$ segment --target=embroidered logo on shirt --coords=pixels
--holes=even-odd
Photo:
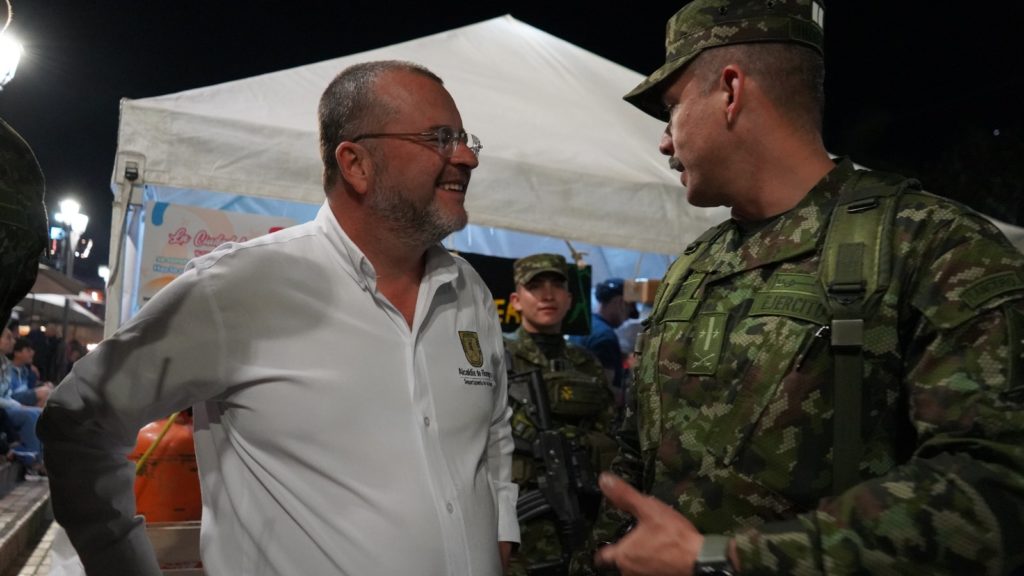
[[[477,332],[465,331],[459,331],[458,333],[466,359],[471,366],[478,368],[483,366],[483,355]]]

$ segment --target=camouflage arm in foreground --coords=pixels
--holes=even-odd
[[[595,574],[593,563],[594,552],[603,543],[617,540],[622,530],[632,519],[629,515],[616,509],[608,503],[607,499],[602,498],[599,513],[585,545],[582,549],[573,554],[569,575],[584,576]],[[641,488],[643,468],[637,435],[636,394],[629,394],[630,402],[626,407],[623,421],[616,435],[619,448],[609,470],[637,488]]]
[[[924,253],[938,255],[919,271],[912,294],[902,294],[920,314],[906,333],[911,343],[906,352],[904,385],[909,396],[911,418],[919,439],[912,459],[881,477],[869,480],[791,521],[777,522],[742,531],[736,536],[743,574],[1004,574],[1024,564],[1024,374],[1024,302],[1019,284],[1024,282],[1024,259],[993,235],[991,227],[963,217],[930,241],[932,247]],[[995,287],[985,285],[986,278],[1001,278]]]

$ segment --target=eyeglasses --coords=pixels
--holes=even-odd
[[[478,137],[463,130],[456,131],[449,127],[444,126],[428,131],[413,133],[374,133],[357,135],[349,140],[356,143],[360,140],[375,138],[396,138],[424,142],[434,141],[440,154],[447,158],[452,158],[459,144],[465,145],[475,156],[479,156],[480,151],[483,147]]]

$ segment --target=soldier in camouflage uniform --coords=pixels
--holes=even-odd
[[[856,170],[850,160],[831,161],[821,141],[822,5],[811,0],[695,0],[667,23],[667,62],[625,98],[668,124],[659,147],[678,171],[692,205],[730,205],[733,217],[690,244],[669,270],[641,340],[633,406],[628,410],[613,469],[626,483],[606,474],[600,481],[607,498],[590,544],[619,541],[575,558],[573,573],[591,573],[590,559],[628,574],[1008,574],[1024,566],[1024,259],[987,220],[964,207],[922,191],[914,180]],[[629,533],[621,528],[630,515],[637,519]],[[630,485],[655,498],[642,498]]]
[[[47,222],[43,198],[44,189],[43,176],[33,153],[25,141],[4,121],[0,119],[0,320],[5,326],[12,309],[29,291],[35,282],[40,257],[46,245],[47,231]]]
[[[511,374],[523,374],[539,369],[549,394],[553,423],[584,450],[589,459],[591,480],[596,482],[596,471],[607,469],[615,452],[614,440],[608,434],[614,411],[614,403],[601,365],[586,349],[567,343],[561,333],[562,321],[571,307],[571,294],[567,288],[568,272],[565,257],[553,254],[536,254],[515,261],[514,268],[516,290],[510,297],[510,303],[522,315],[521,327],[505,340],[508,369]],[[550,514],[521,524],[521,545],[510,566],[509,573],[518,576],[534,573],[565,574],[566,568],[556,522]],[[520,494],[537,489],[537,478],[543,474],[542,466],[530,452],[530,445],[538,430],[522,403],[513,397],[509,399],[514,411],[511,422],[516,445],[513,461],[512,478],[520,487]],[[583,499],[589,525],[596,514],[598,495],[596,491]]]

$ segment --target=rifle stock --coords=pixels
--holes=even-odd
[[[535,459],[543,463],[543,474],[537,478],[538,489],[526,491],[520,495],[517,505],[518,518],[521,524],[553,511],[557,521],[564,559],[567,565],[571,552],[583,545],[586,537],[586,522],[580,506],[580,489],[587,484],[582,476],[590,468],[578,458],[570,440],[553,425],[547,391],[540,370],[534,370],[529,372],[509,375],[510,395],[525,406],[538,431],[532,443],[532,452]]]

